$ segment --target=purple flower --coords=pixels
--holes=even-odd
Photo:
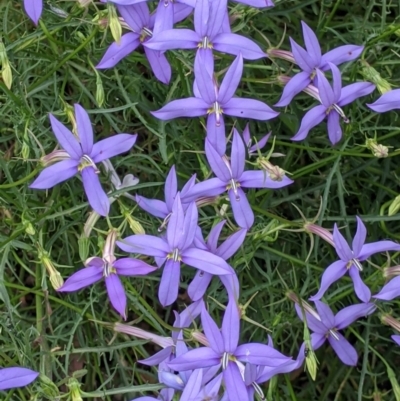
[[[356,366],[358,358],[356,350],[338,330],[344,329],[361,317],[367,316],[375,311],[376,307],[373,303],[364,303],[352,305],[343,309],[334,316],[328,305],[320,301],[315,301],[320,320],[317,319],[308,312],[304,311],[306,318],[307,325],[313,332],[311,335],[311,343],[313,350],[317,350],[328,340],[330,344],[341,361],[347,365]],[[303,320],[303,313],[299,305],[295,304],[296,311],[300,319]]]
[[[244,171],[245,163],[245,147],[241,137],[235,128],[234,130],[230,163],[226,156],[221,156],[207,138],[205,148],[207,159],[213,171],[217,177],[202,182],[195,185],[188,191],[187,196],[188,201],[194,200],[201,196],[216,196],[228,190],[229,198],[234,216],[238,225],[243,228],[248,229],[253,225],[254,219],[254,215],[246,196],[242,188],[268,188],[275,189],[284,187],[294,182],[285,176],[279,181],[273,181],[267,172],[262,170]]]
[[[14,388],[18,388],[26,386],[33,382],[39,375],[39,373],[29,369],[20,367],[10,367],[6,368],[0,368],[0,391],[2,391]]]
[[[392,335],[391,337],[394,342],[396,342],[396,344],[400,346],[400,335]]]
[[[117,230],[112,230],[107,237],[103,252],[103,258],[95,257],[89,258],[86,262],[86,267],[78,271],[68,278],[62,287],[57,290],[60,292],[70,292],[79,290],[95,283],[104,278],[109,298],[112,305],[117,312],[126,320],[126,308],[127,300],[125,291],[118,275],[127,276],[134,276],[147,275],[158,268],[149,265],[141,260],[129,258],[116,259],[114,255],[114,251],[117,234]]]
[[[217,1],[209,0],[197,0],[194,12],[194,31],[189,29],[172,29],[163,31],[155,36],[148,42],[147,46],[152,49],[162,51],[174,49],[196,49],[203,50],[204,54],[204,63],[203,68],[210,73],[213,71],[212,49],[226,53],[236,55],[242,54],[245,59],[255,60],[267,56],[260,47],[251,40],[242,36],[228,32],[222,29],[223,23],[226,17],[227,11],[227,0],[221,0]]]
[[[149,38],[151,38],[155,32],[164,30],[163,21],[158,24],[157,18],[154,18],[150,15],[147,3],[142,1],[136,4],[130,5],[117,5],[118,11],[132,30],[132,32],[124,34],[121,38],[120,43],[115,42],[109,47],[96,68],[100,69],[111,68],[115,66],[119,61],[127,56],[135,50],[141,44],[143,45],[145,54],[156,77],[163,83],[168,84],[171,77],[171,68],[168,61],[163,53],[152,49],[147,46]]]
[[[290,39],[293,57],[296,63],[303,71],[294,76],[285,87],[280,100],[274,105],[280,107],[287,106],[296,94],[300,93],[306,87],[314,81],[315,74],[318,69],[325,71],[330,68],[330,64],[339,65],[347,61],[355,60],[361,54],[364,48],[363,46],[349,45],[340,46],[322,55],[320,46],[317,37],[310,27],[303,21],[301,21],[304,40],[306,47],[306,51],[301,47],[291,38]]]
[[[391,280],[385,285],[384,286],[378,294],[374,295],[373,294],[373,298],[389,301],[400,296],[400,276],[397,276]]]
[[[391,250],[396,251],[400,251],[400,245],[390,241],[381,241],[370,243],[365,243],[367,231],[362,221],[357,215],[357,230],[353,240],[351,249],[343,236],[339,231],[335,223],[333,234],[333,240],[335,245],[335,249],[340,259],[327,267],[322,276],[320,289],[317,294],[310,298],[313,301],[321,299],[324,294],[331,284],[338,280],[348,272],[353,282],[356,294],[361,301],[368,302],[371,297],[371,293],[369,289],[361,279],[360,273],[363,269],[361,262],[367,259],[374,254]]]
[[[37,25],[43,10],[43,0],[24,0],[24,6],[26,14],[27,14],[34,23],[36,25]]]
[[[225,260],[229,259],[239,248],[242,244],[245,238],[247,231],[246,229],[241,229],[230,236],[218,247],[218,240],[222,229],[226,221],[224,220],[214,226],[210,232],[207,243],[204,240],[200,228],[197,231],[194,239],[194,243],[197,248],[206,250],[220,257]],[[202,298],[212,279],[213,275],[201,270],[198,270],[194,278],[188,287],[188,293],[191,299],[196,301]],[[229,299],[233,299],[237,300],[239,296],[239,283],[236,274],[231,275],[223,275],[219,276],[227,291]]]
[[[375,88],[374,84],[366,82],[360,82],[354,83],[342,88],[341,74],[338,68],[333,64],[329,62],[330,69],[332,70],[333,80],[333,89],[330,85],[323,73],[319,69],[317,72],[319,97],[322,104],[314,107],[307,112],[303,118],[299,129],[295,136],[290,139],[297,141],[305,139],[311,129],[327,118],[328,130],[329,138],[332,144],[336,144],[342,137],[342,130],[340,124],[340,116],[347,124],[349,121],[341,107],[353,102],[357,98],[370,94]]]
[[[75,115],[77,126],[77,137],[50,113],[50,121],[54,133],[63,150],[57,151],[56,159],[57,163],[45,168],[34,182],[30,186],[30,188],[39,189],[48,189],[70,178],[80,172],[82,178],[84,189],[90,205],[97,213],[103,216],[108,215],[110,207],[110,202],[100,183],[98,176],[99,171],[96,166],[97,163],[125,152],[129,151],[136,141],[137,135],[121,134],[109,137],[93,144],[93,132],[90,120],[86,111],[79,105],[75,103]],[[51,159],[51,154],[45,157]]]
[[[226,275],[234,274],[233,270],[223,259],[204,250],[194,247],[193,242],[197,227],[198,215],[197,208],[194,202],[189,205],[185,214],[183,210],[179,194],[177,194],[173,204],[172,213],[169,220],[167,228],[166,238],[161,238],[149,235],[136,235],[130,236],[116,243],[123,251],[152,256],[158,259],[158,264],[165,264],[159,288],[159,300],[163,306],[170,305],[176,300],[178,293],[180,277],[180,267],[182,262],[192,267],[200,269],[215,275]]]
[[[262,149],[266,144],[271,134],[271,132],[270,132],[264,136],[252,146],[252,139],[250,135],[249,124],[250,123],[247,123],[244,130],[243,131],[242,135],[247,149],[250,157],[257,154],[257,151]]]
[[[216,366],[221,367],[226,390],[229,401],[242,401],[248,399],[246,386],[241,371],[243,371],[243,363],[276,367],[291,360],[279,352],[272,347],[258,343],[250,343],[238,345],[240,333],[240,321],[239,312],[235,301],[231,300],[228,304],[224,316],[221,331],[217,326],[205,308],[202,310],[201,317],[203,329],[209,343],[209,347],[202,347],[191,350],[168,363],[168,366],[172,369],[180,372],[189,370]]]
[[[395,89],[389,91],[385,93],[377,100],[371,104],[366,104],[369,108],[378,113],[381,113],[396,109],[400,109],[400,89]]]
[[[257,8],[269,7],[273,7],[274,5],[273,1],[271,0],[233,0],[233,1],[247,5]]]
[[[243,59],[240,54],[230,66],[219,88],[211,76],[204,67],[203,58],[201,54],[196,58],[194,68],[197,86],[200,97],[194,97],[176,100],[169,103],[159,110],[151,113],[156,117],[162,120],[166,120],[179,117],[191,117],[207,115],[207,137],[221,155],[225,153],[226,144],[223,114],[225,114],[236,117],[248,118],[265,121],[275,117],[279,114],[271,109],[270,107],[258,100],[233,97],[241,79],[243,68]]]

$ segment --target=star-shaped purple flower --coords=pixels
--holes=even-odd
[[[38,25],[38,22],[43,11],[43,0],[24,0],[24,8],[26,13],[34,23],[36,25]]]
[[[320,101],[322,104],[314,107],[307,112],[303,118],[299,129],[295,136],[291,138],[294,141],[299,141],[306,138],[311,128],[315,127],[327,117],[328,132],[329,138],[332,144],[336,144],[342,137],[342,130],[340,124],[340,117],[347,123],[350,122],[342,109],[342,107],[352,102],[358,98],[369,94],[375,89],[375,85],[367,82],[357,82],[342,88],[342,83],[340,71],[334,64],[328,63],[332,72],[333,78],[333,87],[331,87],[327,79],[321,71],[317,70],[318,83],[317,83]]]
[[[330,68],[329,63],[339,65],[345,62],[353,60],[360,56],[364,48],[363,46],[349,45],[340,46],[322,55],[320,46],[317,37],[310,27],[303,21],[301,21],[306,50],[301,47],[291,38],[290,39],[292,52],[295,62],[303,70],[294,76],[285,87],[280,100],[275,106],[280,107],[287,106],[291,101],[295,95],[299,93],[310,84],[313,83],[316,72],[318,69],[325,71]]]
[[[315,301],[321,299],[331,284],[338,280],[348,272],[352,280],[357,297],[364,302],[368,302],[371,297],[371,293],[369,289],[360,277],[360,273],[363,269],[361,262],[367,259],[374,254],[391,250],[396,251],[400,251],[400,245],[392,241],[381,241],[370,243],[365,243],[367,231],[361,219],[357,215],[357,230],[353,240],[351,249],[344,237],[339,231],[335,223],[333,234],[333,240],[335,245],[335,249],[340,259],[326,268],[322,276],[320,288],[317,294],[309,299]]]
[[[304,311],[306,318],[307,325],[313,332],[311,335],[311,344],[314,350],[320,348],[327,339],[341,361],[347,365],[356,366],[358,358],[357,351],[338,330],[341,330],[347,327],[359,318],[366,316],[374,312],[377,307],[372,303],[364,303],[352,305],[343,309],[334,315],[329,306],[320,301],[315,301],[316,306],[320,320],[319,320],[308,312]],[[300,319],[303,320],[303,313],[300,306],[296,303],[295,305],[296,311]]]
[[[121,134],[109,137],[93,144],[93,129],[87,112],[79,105],[75,103],[75,114],[77,129],[77,137],[50,113],[50,121],[54,133],[63,150],[57,152],[57,160],[62,160],[44,169],[33,183],[28,187],[36,189],[48,189],[74,176],[79,172],[82,178],[84,189],[90,205],[99,214],[103,216],[107,216],[110,208],[110,203],[106,194],[101,185],[98,175],[99,171],[96,166],[97,163],[115,156],[130,150],[135,143],[137,135]]]
[[[393,278],[386,284],[383,287],[377,294],[372,296],[372,297],[377,299],[389,301],[394,299],[400,296],[400,276],[398,276]]]
[[[400,109],[400,89],[395,89],[389,91],[385,93],[377,100],[371,104],[366,104],[369,108],[378,113],[381,113],[396,109]]]
[[[19,367],[9,367],[7,368],[0,368],[0,391],[3,391],[15,388],[20,388],[28,385],[34,381],[39,375],[39,373],[34,371],[30,369]]]

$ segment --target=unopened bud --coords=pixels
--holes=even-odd
[[[80,385],[80,383],[74,378],[70,378],[67,384],[67,386],[69,389],[69,394],[71,401],[83,401],[81,394]]]
[[[380,317],[382,322],[385,324],[390,326],[399,332],[400,332],[400,321],[399,321],[391,316],[391,315],[386,314],[382,314]]]
[[[391,278],[400,275],[400,265],[395,266],[389,267],[383,269],[383,276],[386,278]]]
[[[61,101],[63,105],[64,112],[72,126],[72,131],[77,138],[78,139],[79,139],[77,131],[77,125],[74,113],[74,109],[71,105],[67,103],[62,99],[61,100]]]
[[[87,259],[89,254],[89,247],[90,241],[88,237],[87,238],[84,234],[80,234],[82,235],[78,238],[78,243],[79,255],[82,261]]]
[[[191,338],[196,341],[205,346],[209,347],[210,345],[208,340],[205,335],[202,332],[195,330],[191,332]]]
[[[392,202],[389,207],[388,212],[388,216],[392,216],[396,214],[400,209],[400,195],[398,195]]]
[[[112,3],[108,2],[107,5],[108,7],[109,25],[111,33],[116,43],[119,44],[121,39],[122,33],[122,27],[119,19],[117,14],[115,6]]]
[[[22,223],[24,227],[25,231],[28,235],[35,235],[36,232],[34,227],[30,221],[25,219],[26,218],[22,217]]]
[[[375,157],[380,158],[384,158],[388,157],[389,149],[388,147],[380,144],[378,144],[376,140],[372,138],[367,138],[365,144],[365,145],[372,153]]]
[[[50,400],[58,400],[60,397],[60,393],[58,387],[48,377],[42,374],[40,374],[38,379],[40,384],[38,391],[42,396],[43,394],[43,398]]]
[[[372,67],[363,59],[361,59],[360,62],[362,65],[360,72],[364,77],[367,80],[375,84],[380,93],[383,94],[391,90],[391,86],[387,80],[383,79],[377,70]]]
[[[44,156],[40,159],[40,161],[43,167],[47,167],[47,166],[60,161],[70,159],[70,155],[64,150],[56,150]]]
[[[96,92],[95,97],[97,105],[100,107],[103,105],[105,98],[105,94],[104,89],[100,75],[96,70]]]
[[[304,230],[309,233],[311,233],[317,235],[333,246],[335,246],[332,233],[326,229],[313,223],[306,222],[304,225]]]
[[[140,223],[140,222],[133,218],[131,211],[125,208],[121,205],[121,212],[127,221],[129,226],[134,234],[145,234],[145,231],[143,227]]]
[[[85,223],[83,233],[83,235],[89,238],[94,227],[96,223],[100,218],[100,216],[97,212],[93,211],[89,213],[89,216]]]
[[[294,64],[296,64],[296,62],[292,52],[284,50],[277,49],[271,48],[273,49],[268,49],[267,52],[268,56],[272,58],[277,58],[286,60]]]
[[[50,282],[52,286],[55,290],[57,290],[63,286],[64,282],[64,281],[61,275],[57,270],[53,264],[50,258],[48,253],[44,250],[43,249],[39,249],[39,258],[41,262],[46,269],[47,272],[49,276]]]
[[[0,62],[2,67],[1,74],[3,80],[5,84],[8,89],[11,89],[12,83],[12,73],[10,64],[7,55],[5,47],[2,41],[0,41]]]
[[[285,176],[285,171],[278,166],[273,165],[267,158],[263,157],[259,157],[257,160],[257,164],[266,172],[271,180],[280,182]]]
[[[318,368],[318,366],[317,368],[318,362],[315,353],[311,348],[306,348],[307,353],[305,361],[305,364],[306,368],[310,375],[313,381],[314,380],[315,381]]]

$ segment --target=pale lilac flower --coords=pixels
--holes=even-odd
[[[354,366],[357,364],[358,356],[356,350],[339,331],[347,327],[359,318],[369,315],[375,311],[376,307],[373,303],[364,303],[352,305],[343,309],[334,316],[328,305],[320,301],[314,301],[320,318],[320,321],[304,310],[307,325],[313,333],[311,335],[311,343],[313,350],[317,350],[328,340],[330,344],[341,361],[347,365]],[[295,304],[296,311],[300,319],[303,320],[303,313],[300,306]]]
[[[281,181],[275,181],[270,178],[268,172],[260,170],[244,171],[246,153],[243,141],[236,129],[234,129],[230,162],[226,156],[221,156],[207,138],[205,148],[207,159],[214,173],[217,177],[199,183],[194,186],[188,191],[187,196],[188,201],[194,200],[201,196],[218,196],[227,190],[235,220],[241,228],[249,229],[254,224],[254,215],[246,196],[242,188],[267,188],[276,189],[284,187],[294,182],[285,175]]]
[[[200,269],[215,275],[226,275],[234,274],[233,270],[223,259],[204,250],[196,248],[193,243],[197,227],[198,213],[196,205],[192,202],[184,214],[179,194],[177,194],[175,198],[170,218],[168,224],[165,238],[161,238],[150,235],[135,235],[127,237],[122,241],[118,241],[117,244],[121,249],[127,252],[136,253],[155,257],[159,266],[165,263],[159,289],[159,300],[163,306],[172,304],[177,299],[179,286],[181,262],[195,268]]]
[[[363,269],[361,262],[364,261],[374,254],[391,250],[396,251],[400,251],[400,245],[390,241],[381,241],[370,243],[365,243],[367,231],[361,219],[357,215],[357,230],[353,240],[351,249],[344,237],[339,231],[335,223],[333,234],[333,240],[335,245],[335,249],[340,259],[326,268],[322,276],[320,288],[317,294],[309,299],[315,301],[321,299],[331,284],[338,280],[348,272],[353,282],[355,292],[358,298],[364,302],[368,302],[371,297],[371,293],[369,289],[360,277],[360,273]]]
[[[349,45],[340,46],[322,55],[320,46],[317,37],[310,27],[303,21],[301,21],[306,50],[301,47],[291,38],[290,39],[294,62],[303,70],[294,76],[285,87],[280,100],[274,106],[281,107],[286,106],[290,103],[294,96],[303,90],[314,81],[315,75],[318,69],[325,71],[330,68],[330,64],[339,65],[345,62],[353,60],[360,56],[364,48],[363,46]]]
[[[328,132],[329,138],[332,144],[336,144],[342,137],[342,130],[340,124],[340,117],[348,124],[349,121],[341,107],[346,105],[352,102],[358,98],[369,94],[375,89],[375,85],[367,82],[357,82],[342,88],[342,83],[340,71],[335,65],[329,62],[333,77],[333,88],[329,83],[323,73],[317,69],[317,75],[318,81],[317,83],[321,105],[315,106],[306,113],[303,118],[299,129],[295,136],[290,139],[297,141],[305,139],[311,129],[327,118]]]
[[[15,388],[25,387],[34,381],[39,375],[39,373],[29,369],[21,367],[8,367],[6,368],[0,368],[0,391],[3,391]]]
[[[26,14],[27,14],[34,23],[36,25],[37,25],[43,10],[43,0],[24,0],[24,6]]]
[[[381,113],[396,109],[400,109],[400,89],[395,89],[389,91],[385,93],[377,100],[371,104],[366,104],[369,108],[378,113]]]
[[[102,258],[98,257],[89,258],[86,262],[86,267],[75,273],[67,279],[62,287],[58,289],[58,292],[71,292],[79,290],[95,283],[104,278],[109,298],[112,305],[117,312],[126,320],[126,313],[127,297],[119,276],[139,276],[146,275],[158,269],[140,260],[131,258],[122,258],[117,260],[114,254],[115,243],[117,235],[117,230],[112,230],[108,236],[103,251]]]
[[[58,141],[64,150],[56,151],[57,163],[45,168],[34,182],[28,187],[36,189],[48,189],[80,173],[82,178],[84,189],[90,205],[99,214],[103,216],[108,215],[110,207],[110,202],[106,194],[101,185],[98,175],[99,171],[95,164],[130,150],[135,143],[137,135],[121,134],[109,137],[93,144],[93,129],[87,112],[79,105],[75,103],[75,114],[78,138],[50,113],[50,120],[53,131]],[[51,154],[47,156],[51,160]]]
[[[194,97],[176,100],[170,102],[159,110],[151,113],[156,117],[162,120],[167,120],[179,117],[190,117],[203,116],[207,115],[207,137],[220,154],[224,154],[226,148],[225,129],[223,114],[229,115],[235,117],[248,118],[265,121],[275,117],[279,114],[271,109],[268,105],[258,100],[233,97],[239,85],[241,79],[243,68],[243,59],[240,54],[231,65],[226,73],[221,85],[218,87],[215,81],[204,67],[203,59],[201,53],[195,60],[194,70],[198,89],[200,97]]]

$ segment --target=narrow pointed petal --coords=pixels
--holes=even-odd
[[[389,251],[400,251],[400,244],[387,240],[384,240],[375,242],[371,243],[368,243],[362,246],[362,248],[358,256],[359,260],[365,260],[369,258],[371,256],[378,253]]]
[[[321,61],[321,49],[317,38],[315,34],[309,26],[303,21],[301,21],[305,45],[308,53],[311,57],[315,65],[319,65]]]
[[[196,3],[194,13],[194,26],[196,31],[200,37],[206,36],[210,14],[210,4],[209,0],[197,0]]]
[[[148,366],[153,366],[158,365],[162,362],[168,359],[174,350],[174,347],[170,346],[160,350],[160,351],[154,354],[150,357],[142,360],[137,361]]]
[[[126,321],[126,311],[127,299],[125,291],[123,286],[117,274],[112,274],[105,278],[105,281],[108,295],[111,303],[114,308],[121,316]]]
[[[315,301],[316,308],[321,319],[325,326],[329,328],[334,328],[335,326],[335,319],[334,315],[332,311],[328,305],[318,300]]]
[[[212,253],[216,254],[217,249],[218,247],[218,243],[219,237],[224,226],[227,220],[223,220],[220,222],[212,228],[208,236],[207,243],[207,245],[209,249]],[[226,257],[222,259],[226,260]]]
[[[273,110],[266,104],[258,100],[253,99],[241,98],[233,98],[223,105],[223,112],[227,115],[238,117],[258,120],[262,121],[266,121],[275,118],[280,113]]]
[[[144,43],[144,50],[152,70],[157,79],[164,84],[168,84],[170,81],[172,73],[171,67],[164,53],[154,50],[146,48],[148,47]]]
[[[341,91],[341,95],[339,100],[337,104],[342,107],[352,102],[358,98],[368,95],[374,91],[376,86],[374,84],[367,82],[358,82],[345,86]],[[376,110],[369,105],[368,105],[371,109],[375,111],[379,112],[381,111]],[[400,100],[399,102],[399,109],[400,107]],[[390,111],[393,108],[389,108]]]
[[[307,326],[314,332],[323,335],[327,334],[326,333],[329,329],[324,322],[317,319],[312,315],[304,310],[304,312],[301,308],[296,302],[295,307],[295,309],[297,314],[300,319],[300,320],[304,321],[303,317],[303,313],[305,314]]]
[[[313,350],[317,350],[319,348],[325,343],[326,339],[326,333],[321,334],[317,333],[312,333],[311,336],[311,343]]]
[[[239,310],[235,300],[230,300],[226,308],[222,323],[221,331],[224,344],[224,351],[230,353],[230,354],[234,353],[238,345],[240,332],[240,319]]]
[[[212,49],[208,48],[198,48],[197,52],[196,50],[195,62],[196,64],[196,58],[200,57],[203,63],[203,67],[207,72],[210,77],[213,77],[214,71],[214,57]],[[199,89],[194,87],[197,86],[196,80],[194,80],[194,86],[193,90],[196,91]],[[196,93],[195,96],[197,96]]]
[[[71,292],[76,291],[91,285],[95,283],[103,278],[103,267],[93,266],[88,266],[78,271],[69,277],[64,283],[62,287],[57,290],[59,292]]]
[[[392,335],[391,337],[394,342],[398,345],[400,346],[400,335]]]
[[[333,83],[332,88],[333,86],[334,99],[334,103],[338,103],[340,100],[342,88],[342,79],[340,70],[336,67],[336,65],[332,63],[328,63],[332,73]]]
[[[191,401],[196,397],[199,392],[202,385],[203,375],[203,369],[197,369],[192,372],[192,373],[189,378],[181,395],[180,400],[181,401]]]
[[[223,275],[219,276],[219,278],[223,284],[226,290],[228,295],[228,299],[235,300],[237,303],[240,293],[239,281],[237,276],[235,272],[234,274],[228,275]]]
[[[210,105],[216,101],[216,89],[213,80],[212,76],[204,66],[205,60],[204,60],[201,52],[197,52],[195,59],[194,69],[196,81],[197,88],[202,98],[206,103]]]
[[[226,141],[225,124],[223,115],[219,115],[219,120],[217,123],[216,114],[214,113],[210,113],[207,118],[207,135],[206,139],[210,142],[220,156],[224,155],[226,151]]]
[[[174,373],[167,371],[163,370],[158,372],[159,380],[159,381],[168,387],[178,391],[182,391],[185,387],[185,383],[181,376],[183,375],[175,374]]]
[[[136,196],[136,201],[139,207],[146,211],[150,214],[156,217],[158,217],[164,219],[169,213],[166,203],[156,199],[148,199],[144,197],[137,195]]]
[[[349,45],[343,45],[345,46],[340,46],[336,48],[329,51],[322,56],[321,63],[321,68],[328,67],[328,61],[336,65],[339,65],[347,61],[353,60],[359,57],[363,51],[364,47],[363,46]]]
[[[192,13],[195,6],[196,1],[194,0],[181,0],[180,3],[173,3],[174,11],[173,25],[184,20],[185,19]]]
[[[184,233],[183,237],[177,246],[181,249],[185,249],[192,245],[196,234],[198,219],[198,210],[194,201],[188,207],[185,213],[185,215],[183,227]]]
[[[245,165],[246,153],[245,146],[242,139],[236,129],[234,129],[232,144],[231,159],[231,165],[232,173],[233,177],[239,179],[243,173]]]
[[[204,333],[213,351],[221,356],[225,352],[225,348],[224,339],[218,327],[215,322],[210,315],[205,307],[201,310],[201,320]]]
[[[74,106],[76,122],[77,122],[77,131],[80,141],[83,153],[87,155],[91,153],[93,146],[93,130],[89,116],[85,109],[81,106],[79,104],[75,104]]]
[[[234,354],[238,360],[244,363],[250,363],[263,366],[268,366],[275,367],[280,365],[290,360],[291,358],[284,355],[270,346],[258,343],[246,343],[248,344],[239,345],[236,350]]]
[[[346,262],[341,260],[334,262],[329,266],[325,270],[321,279],[321,283],[319,291],[314,296],[310,297],[310,300],[314,301],[318,300],[322,298],[324,294],[331,285],[338,280],[344,275],[345,275],[347,271],[346,266]]]
[[[221,84],[219,89],[218,102],[223,105],[229,101],[233,96],[237,89],[241,80],[243,71],[243,58],[240,53],[235,59],[228,69]]]
[[[346,240],[343,236],[338,229],[337,224],[334,225],[333,235],[333,239],[335,244],[335,248],[337,253],[341,260],[347,262],[354,258],[354,254],[352,250],[350,248]]]
[[[317,68],[317,65],[309,54],[291,38],[289,38],[290,40],[292,52],[296,62],[301,69],[306,72],[311,73],[316,66]]]
[[[293,181],[286,176],[283,177],[281,181],[272,180],[269,175],[266,171],[257,170],[248,171],[244,171],[240,179],[240,183],[241,187],[246,188],[265,188],[276,189],[284,187],[293,183]]]
[[[214,49],[223,53],[231,54],[237,56],[241,54],[244,59],[251,60],[257,60],[261,58],[267,57],[266,53],[252,40],[243,36],[237,34],[229,33],[220,33],[213,39],[213,47]]]
[[[360,318],[372,314],[376,309],[376,305],[372,303],[362,303],[360,304],[356,304],[346,307],[338,312],[335,317],[335,328],[339,330],[347,327]]]
[[[274,5],[273,1],[271,0],[236,0],[237,2],[257,8],[269,7],[273,7]]]
[[[116,1],[118,11],[121,16],[130,27],[135,33],[139,34],[143,28],[149,24],[150,18],[150,14],[149,9],[147,3],[143,1],[137,2],[131,0],[126,2],[126,4],[124,0],[125,5],[120,0]]]
[[[99,141],[93,145],[93,149],[90,156],[95,163],[98,163],[102,161],[113,157],[129,151],[135,143],[138,135],[124,134],[118,134]]]
[[[79,160],[83,154],[82,149],[79,143],[76,138],[71,131],[64,126],[60,121],[51,114],[49,116],[52,129],[58,141],[63,149],[67,151],[71,158]]]
[[[195,276],[191,282],[188,287],[188,294],[190,298],[194,301],[200,300],[204,295],[213,277],[213,275],[200,270],[197,270],[196,274]]]
[[[307,112],[302,119],[300,127],[298,131],[295,136],[290,139],[293,141],[299,141],[305,139],[308,135],[310,130],[322,122],[326,116],[326,110],[327,108],[323,105],[318,105]]]
[[[36,189],[47,189],[51,188],[60,183],[72,177],[78,173],[78,167],[79,161],[72,159],[67,159],[45,168],[39,175],[34,182],[30,184],[29,188]]]
[[[239,227],[243,228],[247,230],[250,229],[254,222],[254,214],[248,201],[246,195],[241,188],[237,188],[237,195],[231,188],[228,192],[233,213],[235,220]]]
[[[303,71],[293,76],[285,86],[280,99],[274,106],[277,107],[284,107],[290,104],[290,103],[295,96],[307,87],[311,83],[310,74],[311,73]]]
[[[209,3],[210,5],[209,22],[208,20],[207,36],[211,37],[212,42],[215,37],[221,30],[222,25],[226,14],[227,14],[227,0],[220,0],[216,2],[211,0]]]
[[[207,138],[205,144],[205,149],[207,160],[212,170],[217,177],[222,181],[227,183],[232,179],[232,175],[230,170],[225,162],[221,156]]]
[[[192,400],[194,401],[218,401],[219,397],[218,396],[223,376],[221,372],[219,375],[207,383],[200,391],[197,397]],[[203,377],[203,381],[205,381],[204,379]]]
[[[118,275],[127,276],[139,276],[146,275],[158,269],[157,268],[148,264],[141,260],[132,258],[121,258],[114,262],[113,266],[116,270]]]
[[[156,35],[146,42],[146,46],[150,49],[161,51],[176,49],[195,49],[201,41],[201,37],[194,31],[187,29],[172,29],[170,30],[163,31]]]
[[[223,377],[225,385],[226,392],[230,401],[243,401],[248,400],[248,396],[246,386],[244,382],[238,367],[236,363],[232,362],[229,362],[227,368],[223,372]]]
[[[216,254],[225,260],[229,259],[229,258],[234,255],[243,243],[246,236],[247,230],[245,229],[241,229],[236,232],[227,238],[218,248]]]
[[[367,285],[361,279],[359,270],[356,267],[352,266],[349,270],[349,274],[353,281],[354,287],[355,292],[358,298],[363,302],[369,302],[371,298],[371,292]]]
[[[318,69],[317,70],[317,77],[318,81],[317,86],[319,91],[319,95],[322,103],[326,108],[328,108],[334,103],[335,99],[334,93],[331,86],[323,73]]]
[[[167,210],[172,210],[172,209],[176,195],[178,190],[177,183],[177,178],[176,173],[175,166],[173,165],[170,170],[166,179],[165,186],[164,195],[165,193],[165,201],[167,208]]]
[[[180,262],[171,259],[167,259],[163,270],[162,277],[160,282],[158,295],[161,305],[165,307],[172,304],[177,299],[179,287],[180,277]]]
[[[150,113],[160,120],[168,120],[173,119],[179,117],[196,117],[206,115],[208,109],[210,105],[202,99],[196,98],[187,98],[183,99],[173,100],[159,110]]]
[[[26,13],[29,17],[34,23],[36,25],[38,25],[38,22],[43,11],[43,0],[24,0],[24,8]]]
[[[367,104],[368,107],[377,113],[381,113],[396,109],[400,109],[400,89],[395,89],[385,93],[377,100],[371,104]]]
[[[218,178],[212,178],[201,182],[193,186],[193,188],[189,190],[185,198],[189,202],[195,201],[201,197],[205,196],[209,196],[211,197],[219,195],[226,191],[226,187],[227,183],[222,181]]]
[[[169,245],[172,250],[178,247],[178,246],[184,239],[184,218],[185,218],[180,198],[179,194],[177,194],[174,201],[172,209],[172,213],[168,222],[167,231],[167,237]]]
[[[354,255],[358,256],[361,252],[362,248],[365,243],[367,232],[366,228],[362,220],[357,216],[356,215],[357,226],[357,230],[352,243],[352,247],[353,249]]]
[[[352,366],[356,366],[357,364],[358,356],[356,351],[354,347],[344,338],[342,334],[336,333],[340,340],[335,339],[331,334],[328,338],[330,344],[336,353],[339,358],[344,364]]]
[[[180,192],[181,200],[183,204],[187,204],[190,203],[186,200],[186,196],[189,191],[194,187],[196,179],[196,174],[193,174],[189,180],[185,184]],[[186,207],[184,206],[183,206],[184,208]]]
[[[331,110],[328,115],[327,117],[327,121],[328,135],[331,143],[334,145],[340,141],[342,137],[342,130],[340,124],[340,117],[336,110]]]
[[[212,274],[215,275],[220,275],[233,274],[234,272],[232,268],[221,258],[209,252],[200,249],[192,248],[188,248],[183,251],[181,256],[184,263],[188,265]]]
[[[125,238],[121,241],[116,242],[117,246],[122,250],[126,252],[135,253],[149,256],[158,257],[166,257],[171,250],[168,244],[164,239],[157,237],[149,235],[133,235]]]
[[[168,363],[168,367],[173,370],[179,371],[183,371],[202,368],[208,367],[220,364],[221,355],[217,353],[212,349],[208,347],[202,347],[191,350]]]
[[[400,296],[400,276],[396,276],[398,277],[394,277],[391,281],[384,285],[380,292],[375,295],[371,296],[377,299],[389,301]]]
[[[10,367],[6,368],[0,368],[0,391],[8,390],[8,389],[24,387],[28,385],[34,381],[39,375],[39,373],[27,368],[17,367]]]
[[[93,167],[89,166],[84,168],[81,172],[82,179],[85,192],[90,205],[96,212],[102,216],[106,216],[109,214],[110,206],[110,202],[105,192],[102,187],[98,176],[95,171]]]
[[[136,49],[140,44],[140,35],[136,33],[130,32],[130,33],[123,34],[119,43],[115,42],[111,44],[108,48],[100,61],[96,66],[97,69],[101,69],[112,68],[124,58],[136,50]]]
[[[159,34],[166,30],[173,29],[174,21],[174,12],[175,4],[169,1],[166,2],[164,1],[159,2],[155,12],[154,20],[153,35],[154,36]]]

